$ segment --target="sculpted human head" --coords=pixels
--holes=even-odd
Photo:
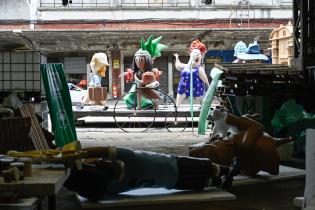
[[[190,61],[193,67],[196,67],[201,65],[202,57],[202,55],[199,49],[193,49],[190,54]]]
[[[192,42],[190,48],[190,62],[192,66],[193,67],[197,67],[201,65],[202,61],[203,58],[207,50],[205,45],[201,42],[198,40],[196,40]]]
[[[152,60],[151,56],[148,51],[143,50],[139,50],[135,53],[134,60],[136,70],[140,69],[142,72],[151,71],[152,69]]]
[[[99,75],[100,76],[105,77],[106,69],[107,66],[109,66],[107,58],[107,55],[105,53],[99,52],[100,53],[95,53],[92,58],[90,64],[92,72]]]

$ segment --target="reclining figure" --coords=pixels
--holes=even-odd
[[[82,149],[87,153],[87,159],[96,158],[99,160],[88,164],[84,164],[82,169],[72,169],[70,175],[65,184],[68,189],[75,191],[82,196],[94,200],[98,199],[106,195],[115,194],[134,189],[146,187],[156,188],[163,187],[169,189],[196,190],[201,190],[204,188],[212,186],[223,187],[231,187],[233,178],[239,172],[239,162],[236,158],[231,166],[226,166],[218,165],[205,158],[196,158],[181,156],[169,155],[151,152],[141,151],[133,151],[125,148],[107,147],[91,147]]]
[[[228,125],[236,127],[239,130],[235,133],[230,135],[221,135],[224,134],[228,134],[227,130],[229,126],[224,126],[220,125],[219,127],[214,126],[214,133],[211,138],[210,142],[192,149],[189,153],[190,156],[202,158],[208,158],[213,162],[218,164],[227,165],[231,164],[234,158],[238,157],[240,161],[240,168],[242,172],[248,175],[254,175],[261,171],[267,172],[273,175],[277,175],[279,172],[280,157],[276,149],[278,146],[292,141],[292,137],[286,138],[274,138],[264,132],[264,126],[260,123],[252,119],[249,115],[238,117],[225,112],[219,114],[224,116],[224,122]],[[220,132],[220,128],[224,130]]]

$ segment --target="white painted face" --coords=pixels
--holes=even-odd
[[[230,125],[225,122],[225,117],[227,113],[225,110],[214,109],[211,114],[210,119],[214,124],[212,136],[215,137],[219,136],[219,137],[223,138],[227,137],[231,134],[233,134],[237,133],[237,131],[236,127]]]
[[[211,117],[212,121],[215,121],[224,119],[226,112],[224,111],[222,111],[218,109],[214,109],[211,114]]]
[[[190,61],[193,67],[196,67],[201,65],[202,57],[202,55],[199,49],[193,49],[190,54]]]

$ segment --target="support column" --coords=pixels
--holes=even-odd
[[[121,50],[120,56],[121,54],[120,61],[121,61],[120,64],[120,74],[124,73],[125,69],[124,62],[124,54]],[[124,76],[123,75],[120,79],[121,85],[121,89],[120,94],[123,95],[124,93],[124,88],[125,90],[124,86],[125,82],[124,80]]]
[[[305,144],[306,152],[305,150],[306,154],[305,153],[306,159],[306,173],[304,201],[304,208],[302,209],[313,209],[315,204],[315,192],[314,177],[315,169],[314,165],[315,155],[315,144],[313,140],[314,140],[315,134],[315,129],[311,129],[309,128],[307,129],[306,130],[306,146]]]
[[[121,79],[119,76],[121,73],[121,54],[119,50],[113,50],[112,53],[112,59],[111,57],[112,65],[112,89],[116,88],[117,89],[113,91],[112,90],[113,97],[113,99],[115,95],[113,92],[115,92],[116,90],[117,95],[117,97],[120,97],[121,95]]]
[[[174,98],[173,82],[173,69],[172,56],[168,56],[168,95],[169,95]]]
[[[112,99],[112,74],[113,68],[112,63],[113,65],[112,60],[112,58],[111,51],[106,51],[106,53],[108,57],[109,66],[107,70],[107,73],[109,77],[107,78],[109,78],[108,85],[108,91],[107,89],[108,94],[108,98],[111,98]]]

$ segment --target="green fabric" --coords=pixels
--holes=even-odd
[[[131,88],[128,94],[124,97],[124,101],[126,104],[129,109],[130,107],[130,109],[135,107],[135,103],[137,104],[136,88],[136,84],[134,84]],[[153,107],[153,101],[149,99],[144,98],[146,97],[141,97],[141,108]]]
[[[307,113],[301,105],[297,104],[293,98],[283,104],[280,109],[276,111],[271,123],[274,129],[276,136],[284,137],[285,136],[292,136],[294,139],[294,150],[293,155],[296,157],[305,157],[305,141],[306,135],[305,137],[306,132],[305,132],[307,128],[315,128],[315,114]]]
[[[219,69],[215,67],[213,68],[212,69],[210,75],[212,79],[212,80],[208,89],[203,100],[203,101],[199,117],[198,130],[198,134],[204,135],[208,126],[208,123],[207,118],[209,114],[212,101],[214,96],[216,92],[220,77],[223,72]]]
[[[315,118],[314,114],[310,114],[304,111],[303,106],[296,104],[296,100],[292,99],[283,104],[280,109],[276,111],[271,123],[274,129],[275,133],[279,133],[283,128],[288,126],[302,119],[313,119]]]
[[[41,64],[40,68],[44,86],[49,109],[53,132],[55,136],[56,146],[61,147],[66,144],[77,140],[77,137],[73,118],[72,105],[69,91],[67,82],[64,73],[62,64]]]

